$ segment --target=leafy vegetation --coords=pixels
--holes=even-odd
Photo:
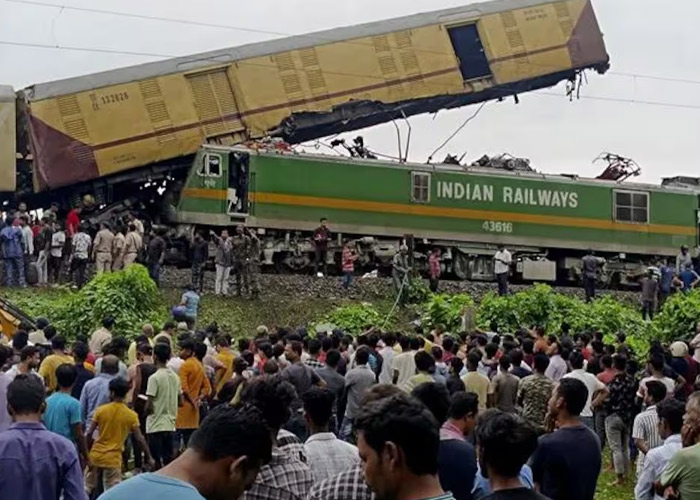
[[[422,324],[430,328],[434,328],[438,325],[443,325],[447,331],[457,331],[461,328],[462,318],[465,307],[474,305],[473,299],[469,296],[465,294],[450,295],[442,294],[433,294],[422,307]]]
[[[691,339],[695,334],[696,325],[700,319],[700,289],[696,289],[687,294],[676,294],[670,297],[664,305],[660,314],[655,318],[654,323],[663,340],[668,341],[676,340],[680,338]]]
[[[380,314],[372,304],[364,302],[357,304],[352,304],[336,308],[328,314],[324,315],[316,325],[328,325],[342,330],[351,335],[357,335],[365,331],[374,326],[381,326],[382,318]]]
[[[143,266],[134,265],[123,271],[103,274],[94,278],[79,291],[61,288],[50,294],[37,293],[36,290],[28,290],[11,297],[15,304],[33,317],[45,316],[50,319],[60,333],[71,339],[80,334],[88,335],[99,325],[105,316],[112,316],[115,320],[115,331],[120,335],[133,336],[140,332],[141,325],[147,322],[161,325],[167,317],[167,311],[158,289]]]

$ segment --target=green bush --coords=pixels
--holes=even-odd
[[[381,326],[382,317],[372,304],[364,303],[338,307],[328,314],[323,317],[315,326],[324,325],[329,325],[335,328],[342,330],[346,333],[354,336],[358,335],[372,327]]]
[[[168,315],[166,307],[161,303],[160,294],[155,284],[148,274],[146,268],[140,265],[134,265],[122,271],[102,274],[93,279],[79,291],[70,295],[58,303],[49,317],[60,333],[70,338],[80,334],[89,335],[101,322],[104,316],[112,316],[115,320],[114,334],[131,337],[140,333],[142,324],[149,322],[160,326],[166,319]]]
[[[696,289],[687,294],[678,293],[671,296],[664,305],[659,315],[655,318],[654,322],[662,339],[669,342],[674,340],[683,339],[691,339],[695,334],[695,327],[697,322],[700,321],[700,289]]]
[[[501,330],[513,332],[522,327],[544,326],[548,332],[558,331],[562,322],[566,321],[571,324],[585,316],[585,304],[577,298],[562,295],[555,292],[549,285],[538,284],[530,288],[512,295],[499,296],[492,293],[485,296],[480,303],[477,315],[478,325],[482,328],[488,328],[491,322],[496,322]]]
[[[464,308],[468,306],[473,306],[474,303],[471,297],[465,294],[450,295],[444,294],[433,294],[422,307],[422,324],[429,328],[434,328],[440,324],[445,326],[447,332],[458,332],[461,326]]]

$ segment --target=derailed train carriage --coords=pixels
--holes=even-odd
[[[360,252],[359,264],[370,268],[387,266],[403,235],[413,235],[419,264],[433,247],[442,248],[446,270],[461,279],[488,280],[493,278],[492,257],[499,242],[507,245],[517,258],[516,275],[523,280],[567,282],[577,280],[581,257],[590,247],[608,259],[604,281],[611,286],[629,285],[648,265],[657,263],[659,258],[675,256],[681,245],[698,246],[700,211],[700,186],[675,181],[661,186],[579,178],[522,171],[509,172],[479,167],[416,164],[205,145],[197,154],[182,190],[168,199],[175,200],[167,209],[172,221],[188,233],[200,226],[230,226],[241,222],[260,229],[265,265],[298,271],[310,268],[313,250],[309,235],[323,216],[329,219],[336,237],[328,259],[337,262],[344,241],[357,241]]]
[[[0,189],[9,198],[22,199],[36,207],[54,200],[66,206],[88,195],[99,205],[151,201],[165,183],[181,180],[201,143],[232,145],[273,135],[294,143],[415,115],[515,95],[577,78],[587,68],[604,74],[610,63],[590,0],[496,0],[454,8],[215,51],[34,85],[15,94],[0,88]]]

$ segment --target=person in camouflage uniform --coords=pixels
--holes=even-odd
[[[236,292],[241,297],[245,291],[247,294],[250,290],[249,269],[248,265],[249,255],[250,239],[245,233],[245,227],[239,224],[236,228],[236,234],[231,238],[233,261],[233,271],[235,275],[236,283]]]
[[[549,365],[549,359],[545,353],[537,353],[534,359],[534,370],[533,375],[524,378],[520,380],[518,389],[517,398],[518,405],[521,407],[521,416],[534,425],[539,433],[544,433],[547,427],[546,417],[547,417],[548,406],[555,383],[544,375],[546,370]]]
[[[248,228],[247,233],[249,240],[248,265],[247,276],[249,281],[249,285],[251,293],[254,298],[259,296],[260,290],[259,284],[260,262],[261,246],[260,241],[255,232],[255,231]]]

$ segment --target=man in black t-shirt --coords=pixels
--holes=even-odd
[[[479,422],[476,432],[480,469],[482,473],[489,481],[493,492],[482,500],[550,500],[545,497],[526,487],[519,481],[519,475],[522,467],[535,450],[537,446],[537,433],[533,426],[522,418],[516,415],[495,410]]]
[[[558,430],[540,438],[538,447],[531,461],[534,480],[540,491],[554,500],[594,500],[596,488],[602,460],[600,442],[596,434],[581,422],[580,415],[588,400],[588,389],[580,380],[572,378],[563,378],[550,399],[548,420],[556,423]]]

